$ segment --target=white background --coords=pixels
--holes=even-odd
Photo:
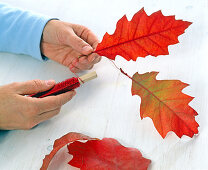
[[[98,78],[77,89],[77,96],[63,107],[61,113],[57,116],[28,131],[19,130],[11,131],[0,131],[0,170],[36,170],[41,167],[43,158],[49,153],[52,147],[54,140],[69,132],[79,132],[96,138],[111,137],[117,139],[121,143],[126,146],[138,148],[142,152],[143,156],[152,160],[150,170],[208,170],[208,68],[208,0],[52,0],[48,1],[34,0],[4,0],[2,1],[16,6],[58,18],[65,21],[81,24],[88,27],[101,39],[105,32],[114,33],[116,23],[125,13],[130,20],[134,13],[144,7],[148,15],[156,11],[161,9],[164,15],[176,15],[176,19],[182,19],[193,22],[193,23],[179,39],[180,43],[169,47],[170,56],[138,58],[136,62],[128,62],[118,56],[115,63],[131,75],[136,72],[143,73],[151,71],[159,71],[158,79],[178,79],[191,85],[182,91],[196,98],[189,104],[200,114],[195,118],[199,124],[199,135],[192,138],[184,136],[180,139],[175,134],[170,131],[164,140],[156,130],[150,118],[140,119],[139,111],[140,105],[140,98],[137,96],[131,96],[131,81],[116,70],[112,64],[105,58],[93,68],[98,73]],[[16,81],[22,81],[34,79],[54,79],[58,82],[73,76],[68,69],[52,61],[44,62],[36,60],[29,56],[0,53],[0,85],[7,84]],[[70,159],[69,155],[62,152],[61,156],[66,161]],[[66,169],[70,167],[65,163],[61,169]],[[54,167],[60,165],[53,163]]]

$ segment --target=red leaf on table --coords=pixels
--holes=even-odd
[[[116,55],[119,55],[129,61],[130,60],[136,61],[137,57],[144,57],[150,55],[155,56],[161,55],[165,55],[169,54],[168,49],[168,45],[170,45],[178,43],[178,36],[184,33],[185,29],[189,27],[192,23],[180,20],[175,20],[175,16],[164,16],[160,11],[156,12],[149,16],[145,13],[144,9],[142,9],[134,15],[131,21],[128,21],[125,14],[118,22],[114,34],[110,35],[107,33],[105,34],[101,43],[99,43],[95,52],[102,56],[105,56],[110,59],[115,60]]]
[[[69,144],[68,147],[69,153],[73,155],[73,159],[68,163],[75,167],[81,168],[83,170],[89,170],[91,169],[96,170],[100,170],[106,168],[109,170],[113,170],[117,169],[124,170],[130,169],[141,170],[146,170],[151,161],[142,157],[141,153],[137,149],[131,148],[127,148],[118,143],[115,139],[109,138],[105,138],[101,140],[95,138],[91,138],[82,134],[78,133],[71,132],[56,140],[54,143],[53,149],[50,154],[45,157],[43,161],[43,164],[40,170],[47,170],[48,166],[49,166],[50,162],[54,156],[61,148],[67,144]],[[87,140],[86,144],[78,141],[78,140]],[[101,142],[95,142],[99,140]]]
[[[190,101],[192,101],[193,97],[186,95],[180,91],[189,85],[178,80],[156,80],[156,75],[157,77],[158,72],[151,72],[149,73],[141,74],[135,73],[132,79],[132,95],[138,95],[141,97],[140,114],[141,118],[150,117],[153,121],[154,125],[159,133],[164,138],[169,131],[175,132],[178,137],[182,137],[184,135],[191,137],[193,137],[193,135],[198,133],[198,124],[195,120],[195,116],[198,115],[196,111],[188,105]]]
[[[96,140],[93,138],[91,138],[85,135],[78,133],[70,132],[72,133],[69,133],[56,140],[54,143],[53,149],[49,155],[46,155],[43,161],[42,168],[41,166],[40,170],[47,170],[48,167],[51,161],[54,156],[61,148],[70,143],[78,140]]]
[[[143,158],[141,153],[136,149],[132,148],[127,148],[121,145],[117,140],[110,138],[105,138],[101,140],[90,140],[85,143],[84,143],[77,141],[67,146],[69,151],[70,152],[68,153],[73,155],[73,159],[69,162],[69,164],[82,170],[146,170],[148,167],[151,161],[149,159]]]

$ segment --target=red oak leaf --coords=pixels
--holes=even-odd
[[[73,154],[73,158],[69,163],[69,164],[82,170],[146,170],[148,167],[151,161],[149,159],[143,158],[141,153],[136,149],[132,148],[127,148],[121,145],[117,140],[110,138],[105,138],[101,140],[90,140],[85,143],[84,143],[77,141],[69,145],[68,146],[69,154]]]
[[[72,133],[69,133],[56,140],[54,143],[53,149],[49,155],[46,155],[43,161],[42,168],[41,166],[40,170],[47,170],[48,167],[51,161],[54,156],[61,148],[70,143],[78,140],[94,140],[94,139],[82,134],[78,133],[70,132]]]
[[[142,9],[134,15],[131,21],[128,21],[125,14],[118,22],[114,34],[110,35],[107,33],[105,34],[101,43],[99,43],[95,52],[102,56],[105,56],[110,59],[115,60],[116,55],[119,55],[129,61],[130,60],[136,61],[137,57],[144,57],[150,55],[155,56],[161,55],[165,55],[169,54],[168,49],[168,45],[170,45],[178,43],[178,36],[184,33],[185,29],[192,23],[180,20],[175,20],[175,16],[164,16],[160,11],[156,12],[149,16],[145,13],[144,9]]]
[[[191,137],[198,132],[198,124],[195,120],[195,116],[198,115],[196,111],[188,105],[190,101],[192,101],[193,97],[187,95],[181,92],[184,88],[189,85],[178,80],[156,80],[156,75],[157,77],[158,72],[151,72],[149,73],[141,74],[135,73],[132,79],[132,95],[139,95],[141,98],[140,115],[142,119],[145,117],[150,117],[153,121],[154,125],[159,133],[164,138],[169,131],[175,132],[178,137],[182,137],[184,135]]]

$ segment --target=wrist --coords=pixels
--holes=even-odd
[[[54,24],[58,21],[60,20],[56,18],[53,18],[49,20],[48,21],[45,25],[43,30],[40,42],[40,50],[42,58],[42,59],[46,61],[47,59],[48,61],[48,57],[46,56],[45,55],[43,51],[44,51],[43,48],[43,42],[49,42],[51,41],[50,38],[51,37],[53,33],[53,30]]]

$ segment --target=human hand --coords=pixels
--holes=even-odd
[[[0,86],[0,129],[10,130],[15,129],[30,129],[40,123],[56,115],[60,112],[61,106],[67,102],[72,99],[72,98],[76,93],[73,91],[67,92],[56,96],[52,96],[41,98],[34,98],[23,95],[28,95],[48,90],[56,84],[54,80],[45,81],[41,80],[33,80],[31,81],[14,83],[3,86]]]
[[[87,28],[81,25],[73,24],[57,20],[50,20],[46,25],[43,32],[43,36],[41,44],[41,50],[44,55],[53,60],[61,64],[66,66],[73,72],[80,72],[81,70],[85,70],[90,69],[92,68],[94,64],[98,63],[101,59],[101,57],[97,54],[92,52],[96,49],[96,48],[98,44],[98,40],[96,36]]]

